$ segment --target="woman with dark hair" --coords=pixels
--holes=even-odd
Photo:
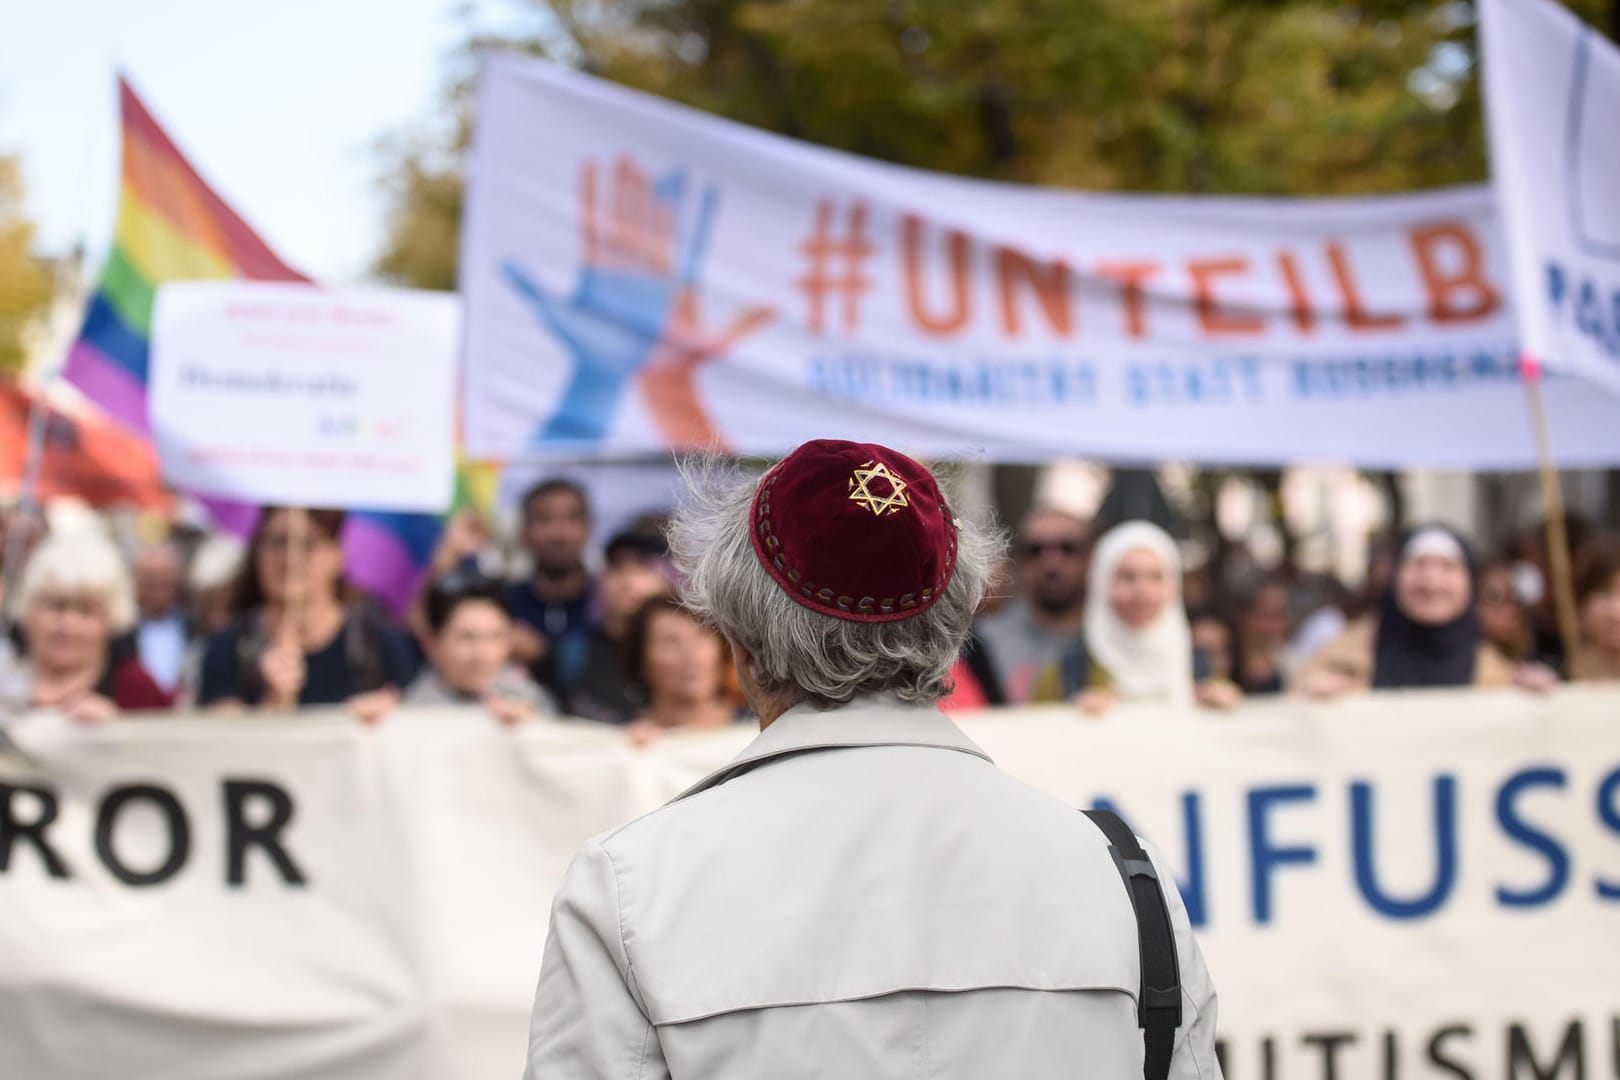
[[[1583,681],[1620,680],[1620,545],[1592,551],[1584,561],[1577,583],[1577,599],[1582,631],[1582,646],[1579,675]]]
[[[1293,632],[1288,586],[1279,576],[1267,576],[1255,583],[1240,600],[1236,623],[1233,680],[1247,696],[1255,696],[1281,693],[1284,687],[1288,648]]]
[[[626,638],[627,668],[631,677],[644,691],[646,706],[626,731],[639,746],[672,729],[715,729],[740,719],[741,700],[733,682],[729,649],[724,638],[712,628],[701,623],[676,600],[668,596],[656,596],[648,600],[633,617]]]
[[[1194,655],[1194,680],[1217,680],[1232,682],[1237,663],[1237,634],[1231,621],[1217,609],[1210,607],[1189,609],[1187,616]]]
[[[424,643],[430,664],[405,691],[404,704],[480,704],[501,723],[510,725],[535,716],[556,714],[555,702],[513,659],[513,620],[504,607],[505,584],[462,568],[438,579],[424,592],[422,605],[427,631]]]
[[[1354,621],[1337,640],[1322,649],[1298,674],[1294,688],[1314,697],[1333,697],[1358,690],[1517,685],[1544,690],[1557,681],[1555,674],[1538,664],[1513,666],[1487,642],[1476,605],[1477,577],[1473,556],[1466,541],[1457,532],[1442,526],[1427,526],[1410,533],[1398,549],[1392,582],[1380,601],[1377,613]]]
[[[1516,591],[1513,564],[1505,558],[1496,558],[1486,562],[1480,571],[1477,605],[1482,628],[1486,638],[1504,658],[1514,662],[1531,659],[1535,652],[1536,640],[1528,611]]]
[[[308,510],[300,538],[289,508],[267,507],[261,513],[234,590],[231,623],[209,639],[204,654],[197,698],[199,706],[291,708],[304,705],[346,704],[360,718],[373,721],[392,707],[412,674],[409,648],[403,637],[374,610],[351,599],[343,577],[341,538],[344,514],[334,510]],[[298,541],[303,571],[298,581],[291,580],[292,544]],[[290,621],[291,610],[301,611],[297,626]]]

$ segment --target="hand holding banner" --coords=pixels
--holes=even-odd
[[[5,1076],[124,1080],[243,1080],[273,1076],[346,1080],[494,1080],[518,1075],[553,890],[583,840],[650,810],[733,757],[754,734],[744,724],[631,747],[620,731],[596,724],[536,722],[505,730],[473,709],[404,710],[377,730],[340,717],[130,720],[93,729],[33,717],[10,729],[24,755],[0,751],[0,1033]],[[1620,1000],[1612,945],[1620,891],[1620,693],[1580,686],[1545,697],[1473,691],[1375,694],[1323,707],[1282,700],[1218,718],[1144,706],[1088,722],[1064,706],[962,716],[963,729],[1008,772],[1076,807],[1108,802],[1153,842],[1174,873],[1218,989],[1225,1074],[1230,1080],[1606,1076],[1620,1048]]]

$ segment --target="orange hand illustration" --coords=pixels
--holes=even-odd
[[[666,332],[655,345],[648,365],[641,370],[638,383],[656,424],[672,450],[708,449],[725,451],[729,448],[701,405],[695,378],[701,366],[724,357],[740,340],[774,318],[774,309],[754,306],[743,311],[721,332],[713,335],[702,327],[699,294],[694,284],[685,283],[676,296]]]

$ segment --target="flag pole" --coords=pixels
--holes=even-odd
[[[32,530],[30,519],[38,509],[37,495],[43,455],[43,445],[48,417],[48,406],[43,399],[44,387],[40,387],[30,395],[30,407],[23,469],[17,503],[7,530],[3,553],[0,558],[0,597],[5,601],[0,620],[0,634],[10,635],[13,621],[11,598],[16,585],[25,545]]]
[[[1542,370],[1539,361],[1526,355],[1521,366],[1537,456],[1540,484],[1546,519],[1546,537],[1550,582],[1559,633],[1565,656],[1567,677],[1574,682],[1580,678],[1580,637],[1573,584],[1572,564],[1561,484],[1552,450],[1542,385]]]
[[[75,339],[70,339],[65,349],[52,358],[53,362],[41,375],[31,396],[23,470],[12,526],[8,528],[0,562],[0,634],[9,635],[13,624],[10,601],[27,539],[27,529],[18,527],[26,516],[39,510],[38,494],[50,406],[48,396],[62,372]],[[83,165],[78,171],[77,203],[81,228],[79,237],[67,255],[57,260],[54,268],[51,297],[46,308],[46,320],[52,320],[57,306],[70,290],[76,290],[85,282],[88,223],[90,216],[90,172],[94,156],[96,123],[94,112],[83,125],[85,140],[81,150]],[[88,307],[87,293],[77,325],[82,328]]]
[[[0,557],[0,599],[4,599],[4,608],[0,612],[0,634],[10,635],[13,622],[10,598],[16,585],[21,563],[31,526],[27,519],[39,511],[39,485],[43,468],[44,444],[51,408],[47,396],[60,374],[62,363],[59,359],[47,369],[29,396],[29,411],[22,471],[17,502]],[[46,319],[50,321],[57,305],[73,286],[73,278],[83,273],[83,246],[81,241],[65,256],[58,259],[54,269],[51,296],[46,309]]]

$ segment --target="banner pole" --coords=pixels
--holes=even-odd
[[[277,644],[281,647],[297,649],[300,655],[304,652],[308,540],[309,536],[309,516],[305,507],[287,507],[287,576],[281,626],[276,628]],[[295,694],[291,700],[279,700],[273,703],[281,708],[297,708],[298,698]]]
[[[1560,480],[1551,447],[1539,362],[1526,356],[1521,366],[1538,460],[1538,471],[1546,519],[1546,538],[1548,553],[1548,566],[1559,633],[1566,660],[1566,674],[1572,682],[1580,679],[1580,637],[1573,584],[1573,578],[1565,511]]]

